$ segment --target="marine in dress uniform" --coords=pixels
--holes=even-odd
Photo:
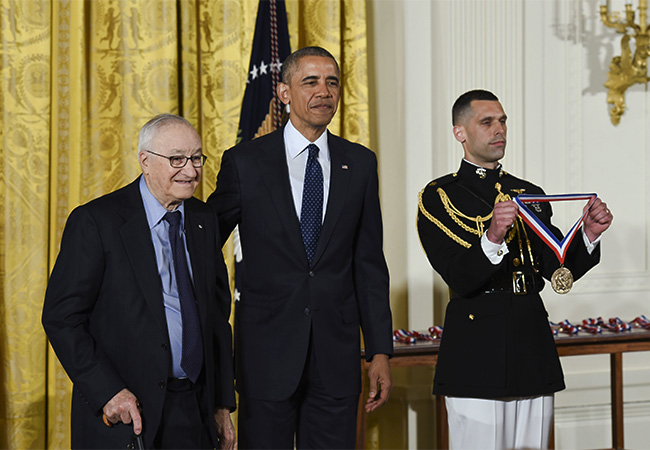
[[[458,172],[440,178],[430,183],[421,193],[418,216],[418,230],[423,247],[432,266],[444,279],[451,291],[451,300],[447,306],[444,330],[434,384],[434,394],[449,396],[495,398],[549,394],[564,389],[563,375],[545,308],[539,293],[560,263],[554,252],[528,227],[518,220],[506,238],[508,251],[500,264],[494,265],[483,252],[480,239],[489,224],[496,200],[512,199],[521,193],[545,194],[540,187],[511,175],[501,169],[486,169],[475,166],[464,160]],[[590,255],[579,234],[571,244],[564,264],[577,280],[600,261],[600,249],[598,245]],[[529,207],[558,238],[562,239],[562,233],[551,224],[552,209],[549,203],[537,203]]]
[[[434,394],[447,396],[447,406],[457,410],[449,412],[451,446],[467,448],[480,444],[480,448],[545,448],[548,442],[553,405],[552,394],[565,388],[562,370],[544,304],[539,294],[560,263],[556,255],[516,214],[516,205],[511,200],[520,194],[545,194],[541,188],[504,171],[498,161],[505,154],[505,114],[496,97],[487,91],[471,91],[458,99],[466,102],[458,120],[454,114],[454,135],[464,147],[465,156],[458,171],[432,181],[420,192],[417,224],[420,240],[431,264],[449,286],[450,300],[447,307],[433,389]],[[564,263],[576,281],[600,261],[599,238],[590,240],[581,228],[570,244]],[[502,225],[503,243],[491,243],[487,236],[497,204],[504,202],[511,210],[507,229]],[[563,238],[561,231],[551,223],[552,211],[550,203],[534,203],[527,206],[559,240]],[[514,398],[515,415],[528,408],[534,430],[526,426],[515,429],[524,421],[520,414],[511,419],[509,409]],[[604,203],[598,201],[598,219],[609,221],[596,227],[598,231],[609,226],[611,216]],[[466,420],[469,415],[480,414],[483,406],[495,422],[483,431],[484,418]],[[463,399],[478,399],[464,406]],[[485,407],[483,400],[498,400],[498,404],[489,401]],[[528,405],[530,398],[540,400]],[[495,413],[495,408],[506,408],[500,412]],[[477,163],[484,161],[487,168]]]

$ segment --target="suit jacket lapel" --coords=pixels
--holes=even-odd
[[[289,174],[286,159],[286,154],[283,136],[283,127],[275,132],[275,138],[270,142],[268,146],[263,147],[263,154],[259,159],[259,169],[263,175],[268,189],[269,194],[278,213],[280,219],[287,231],[290,241],[299,253],[304,255],[305,251],[301,235],[299,218],[297,217],[289,179]]]
[[[339,146],[331,139],[328,130],[328,143],[330,154],[331,169],[328,202],[326,206],[326,213],[317,248],[312,262],[312,266],[316,264],[327,246],[328,242],[331,237],[344,205],[348,192],[350,178],[353,167],[344,149]]]
[[[119,230],[128,258],[137,281],[145,300],[164,333],[167,334],[166,320],[164,310],[160,277],[158,272],[155,254],[146,215],[139,190],[139,178],[128,187],[126,198],[120,211],[125,221]]]

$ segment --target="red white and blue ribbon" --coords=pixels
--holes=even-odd
[[[622,320],[619,317],[611,318],[606,322],[601,316],[596,319],[590,318],[582,320],[582,325],[576,326],[572,324],[567,320],[558,323],[548,322],[555,337],[559,333],[564,333],[570,335],[576,335],[580,332],[587,332],[593,334],[597,334],[606,331],[617,333],[629,331],[634,327],[641,328],[650,329],[650,321],[643,315],[636,318],[629,323]]]
[[[526,224],[533,229],[538,236],[554,251],[561,263],[563,263],[569,246],[579,228],[587,214],[589,209],[596,199],[598,194],[593,193],[589,194],[569,194],[547,195],[523,194],[518,195],[514,200],[519,205],[519,214]],[[588,200],[588,208],[585,209],[582,215],[561,241],[546,227],[538,217],[529,210],[526,204],[531,203],[537,203],[563,201],[573,201],[575,200]]]
[[[443,328],[439,326],[431,326],[433,327],[429,327],[428,332],[429,330],[430,335],[436,339],[442,338]]]
[[[417,342],[417,338],[413,337],[409,331],[407,330],[402,329],[398,329],[394,331],[393,336],[393,341],[401,343],[410,344],[414,344]]]
[[[558,323],[557,324],[549,321],[549,324],[555,336],[559,332],[569,334],[569,335],[578,334],[579,330],[577,326],[572,325],[567,319],[563,321]]]
[[[602,328],[603,322],[601,316],[597,319],[590,318],[582,320],[582,325],[580,329],[590,333],[595,334],[602,333]]]
[[[394,330],[393,337],[393,341],[396,342],[408,344],[414,344],[418,341],[434,341],[440,339],[442,335],[442,327],[438,326],[433,326],[428,328],[429,334],[421,333],[417,331],[408,330],[402,329],[398,329]]]
[[[631,321],[631,324],[637,327],[641,328],[650,329],[650,320],[647,319],[645,315],[642,315],[635,318],[635,319]]]
[[[632,324],[623,321],[617,317],[615,318],[610,318],[608,323],[603,323],[603,326],[609,330],[614,332],[629,331],[632,329]]]

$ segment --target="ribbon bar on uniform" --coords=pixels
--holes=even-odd
[[[590,194],[564,194],[548,195],[520,194],[513,200],[519,205],[519,214],[526,224],[532,228],[535,232],[555,253],[562,264],[566,255],[567,250],[572,240],[583,221],[589,209],[596,199],[598,194],[592,193]],[[529,210],[526,204],[533,203],[564,201],[573,201],[576,200],[589,200],[588,207],[585,209],[582,215],[561,241],[546,227],[538,217]]]

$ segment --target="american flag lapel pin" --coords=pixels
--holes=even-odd
[[[348,169],[348,165],[346,164],[344,164],[340,167],[344,170],[347,170]]]

